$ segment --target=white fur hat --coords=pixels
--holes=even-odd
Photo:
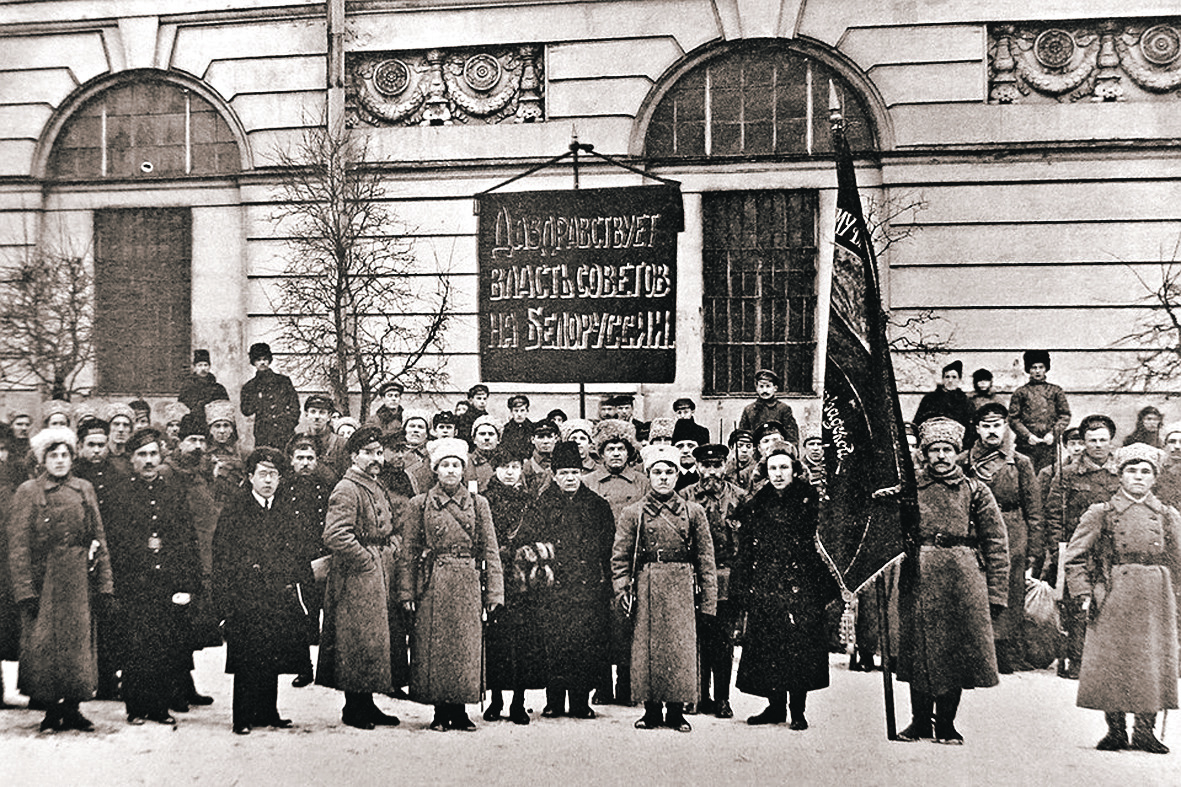
[[[441,438],[430,442],[427,446],[432,470],[436,469],[439,463],[446,458],[458,458],[466,465],[468,461],[468,445],[466,441],[455,438]]]
[[[77,456],[77,438],[74,431],[65,427],[51,427],[38,432],[30,440],[30,447],[38,464],[44,464],[45,455],[51,447],[60,444],[64,444],[68,446],[73,456]]]
[[[661,444],[645,446],[641,451],[641,456],[645,473],[649,472],[654,465],[661,462],[666,462],[676,468],[679,474],[681,469],[680,465],[681,451],[673,446]]]
[[[1133,462],[1147,462],[1152,465],[1155,473],[1159,472],[1163,459],[1163,452],[1156,448],[1147,444],[1138,442],[1120,448],[1115,452],[1116,465],[1122,469],[1127,464]]]
[[[584,419],[570,419],[563,423],[561,427],[561,437],[563,441],[568,441],[573,433],[581,431],[587,435],[588,441],[592,438],[595,429],[594,425],[591,421]]]
[[[498,436],[502,434],[502,425],[498,423],[491,415],[486,414],[475,419],[472,426],[471,433],[473,437],[478,429],[482,426],[492,426],[496,431]]]

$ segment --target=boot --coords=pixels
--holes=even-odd
[[[512,723],[520,725],[526,725],[530,723],[530,718],[524,704],[524,691],[519,689],[514,692],[513,700],[510,708],[509,719]]]
[[[753,726],[761,725],[778,724],[785,722],[787,718],[786,701],[786,692],[775,692],[769,698],[769,705],[762,713],[748,718],[746,723]]]
[[[39,727],[39,731],[51,733],[63,729],[62,722],[62,716],[63,708],[61,704],[51,704],[46,711],[46,714]]]
[[[483,714],[483,719],[489,722],[496,721],[501,719],[501,713],[503,709],[503,700],[501,691],[491,691],[492,698],[488,707]]]
[[[445,731],[449,729],[448,706],[444,704],[436,704],[434,707],[434,715],[432,720],[429,725],[429,729],[433,731]]]
[[[934,709],[934,700],[931,695],[917,690],[912,686],[910,690],[910,696],[912,712],[912,720],[909,726],[897,734],[898,741],[910,742],[934,739],[934,734],[932,720]]]
[[[64,730],[73,730],[83,732],[93,732],[95,728],[93,723],[81,714],[77,703],[63,703],[60,707],[61,712],[60,719],[60,728]]]
[[[790,693],[790,703],[789,707],[791,719],[790,725],[790,729],[799,731],[808,729],[808,724],[805,717],[805,712],[807,691],[794,691]]]
[[[662,704],[659,702],[644,702],[645,714],[633,725],[638,729],[656,729],[664,726],[664,721],[662,713]]]
[[[961,696],[961,691],[957,690],[935,698],[935,736],[936,742],[947,745],[963,745],[963,736],[954,728],[954,722]]]
[[[345,692],[345,703],[342,713],[342,721],[345,725],[364,730],[372,730],[376,727],[370,716],[370,707],[373,703],[371,694],[359,692]]]
[[[997,640],[995,643],[995,650],[998,672],[1001,674],[1011,674],[1015,671],[1012,663],[1010,642],[1007,640]]]
[[[1125,712],[1106,712],[1105,717],[1108,728],[1107,734],[1098,742],[1096,749],[1104,751],[1115,751],[1129,748]]]
[[[546,688],[546,695],[547,702],[541,714],[543,718],[554,718],[563,716],[565,713],[565,691],[561,689]]]
[[[1134,730],[1131,740],[1131,748],[1151,753],[1166,754],[1170,749],[1157,739],[1154,734],[1154,729],[1156,717],[1156,713],[1136,713]]]
[[[681,732],[690,732],[692,728],[690,724],[684,717],[684,705],[680,703],[671,702],[667,704],[667,710],[665,722],[665,726],[671,729]]]
[[[193,706],[205,706],[213,704],[214,700],[211,696],[201,694],[197,692],[191,671],[184,672],[185,681],[183,700]]]

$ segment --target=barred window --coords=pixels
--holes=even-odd
[[[704,369],[703,392],[708,395],[754,394],[756,370],[769,368],[781,376],[784,390],[791,393],[813,393],[813,362],[816,345],[815,329],[817,248],[816,231],[818,193],[814,190],[711,192],[703,193],[704,247],[703,253]]]
[[[832,141],[828,117],[828,86],[830,79],[842,95],[847,138],[853,151],[876,149],[869,114],[857,90],[828,65],[774,43],[760,43],[709,60],[684,74],[660,101],[650,119],[644,147],[648,158],[745,157],[794,155],[807,156],[831,153]]]

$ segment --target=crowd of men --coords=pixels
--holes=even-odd
[[[731,669],[744,603],[728,594],[730,570],[738,560],[740,509],[768,481],[765,458],[785,447],[824,499],[824,447],[818,430],[800,432],[773,371],[757,373],[757,395],[723,443],[694,420],[694,401],[677,399],[671,416],[639,421],[629,394],[603,398],[595,422],[552,411],[535,422],[524,394],[507,398],[508,420],[489,414],[489,387],[476,384],[455,411],[406,412],[397,380],[380,387],[381,405],[366,423],[339,415],[331,397],[312,393],[301,404],[291,379],[272,370],[271,348],[260,342],[248,351],[256,375],[242,387],[238,408],[211,372],[209,352],[199,349],[177,401],[158,410],[158,425],[145,401],[111,404],[102,414],[49,401],[39,443],[28,414],[14,413],[0,439],[8,544],[0,544],[0,658],[21,660],[21,680],[37,673],[29,633],[46,615],[45,536],[31,536],[57,476],[46,473],[47,456],[65,446],[74,460],[68,474],[92,487],[101,527],[91,526],[93,593],[87,620],[97,630],[93,696],[125,702],[129,723],[177,724],[175,714],[215,701],[197,691],[192,678],[193,650],[228,643],[226,671],[234,674],[233,732],[292,725],[277,711],[277,676],[291,673],[298,688],[315,682],[344,692],[343,723],[361,729],[398,725],[397,717],[378,709],[374,696],[409,698],[435,706],[432,730],[474,730],[463,706],[492,691],[484,720],[529,724],[523,691],[545,689],[544,717],[594,718],[592,703],[645,704],[639,727],[692,728],[684,716],[702,712],[730,719]],[[1126,703],[1092,689],[1127,662],[1083,651],[1101,602],[1096,571],[1077,570],[1102,547],[1105,571],[1130,565],[1160,567],[1168,601],[1179,565],[1176,507],[1181,504],[1181,423],[1165,426],[1159,409],[1145,408],[1125,441],[1127,463],[1113,452],[1117,428],[1107,415],[1090,415],[1073,428],[1067,395],[1046,380],[1050,355],[1035,350],[1024,355],[1029,379],[1004,405],[992,391],[989,371],[975,371],[971,396],[960,390],[962,363],[945,366],[940,387],[923,398],[908,433],[919,472],[922,558],[900,579],[901,654],[893,668],[911,685],[913,720],[901,739],[963,742],[953,724],[962,689],[995,685],[996,675],[1029,668],[1024,607],[1027,573],[1064,586],[1060,610],[1067,636],[1058,655],[1058,675],[1087,684],[1079,704],[1107,711],[1110,733],[1100,747],[1168,751],[1152,735],[1156,711],[1176,705],[1175,605],[1160,613],[1173,632],[1172,691]],[[651,587],[633,602],[641,566],[684,563],[696,591],[688,608],[656,605]],[[1157,538],[1122,546],[1130,515],[1116,537],[1093,519],[1110,508],[1145,513]],[[59,689],[29,702],[48,711],[42,730],[93,728]],[[1126,467],[1148,466],[1151,492],[1122,482]],[[920,603],[925,592],[961,599],[941,614]],[[850,666],[874,669],[872,637],[865,637]],[[237,414],[253,418],[253,451],[241,450]],[[1118,746],[1124,711],[1137,714],[1135,735]],[[949,652],[975,642],[974,660]],[[967,550],[964,561],[927,550]],[[934,580],[976,572],[962,583]],[[1088,680],[1092,659],[1104,666]]]

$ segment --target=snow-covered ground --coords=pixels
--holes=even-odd
[[[1046,670],[1003,677],[999,688],[966,692],[957,725],[967,741],[962,747],[890,742],[885,739],[881,673],[848,673],[844,657],[832,656],[832,687],[809,695],[809,731],[746,726],[744,718],[762,709],[763,700],[734,692],[735,720],[692,716],[693,733],[634,730],[638,709],[615,706],[597,707],[597,720],[539,720],[543,692],[529,692],[534,721],[527,727],[481,721],[478,707],[468,706],[479,727],[475,733],[431,732],[429,707],[379,697],[379,706],[402,717],[402,726],[361,732],[340,723],[341,694],[317,686],[291,689],[288,677],[280,682],[280,712],[296,722],[291,730],[260,730],[241,738],[230,731],[231,678],[223,673],[224,648],[197,653],[197,688],[216,697],[216,704],[180,715],[177,728],[126,725],[122,703],[90,702],[82,710],[98,727],[97,733],[38,734],[41,714],[21,709],[0,710],[0,785],[135,785],[474,784],[669,784],[976,785],[1181,785],[1181,712],[1173,715],[1165,739],[1177,752],[1163,756],[1134,752],[1097,752],[1093,747],[1105,730],[1101,713],[1074,707],[1075,684]],[[7,702],[24,705],[25,699],[15,692],[15,664],[4,663]],[[906,684],[895,684],[900,728],[909,720]]]

